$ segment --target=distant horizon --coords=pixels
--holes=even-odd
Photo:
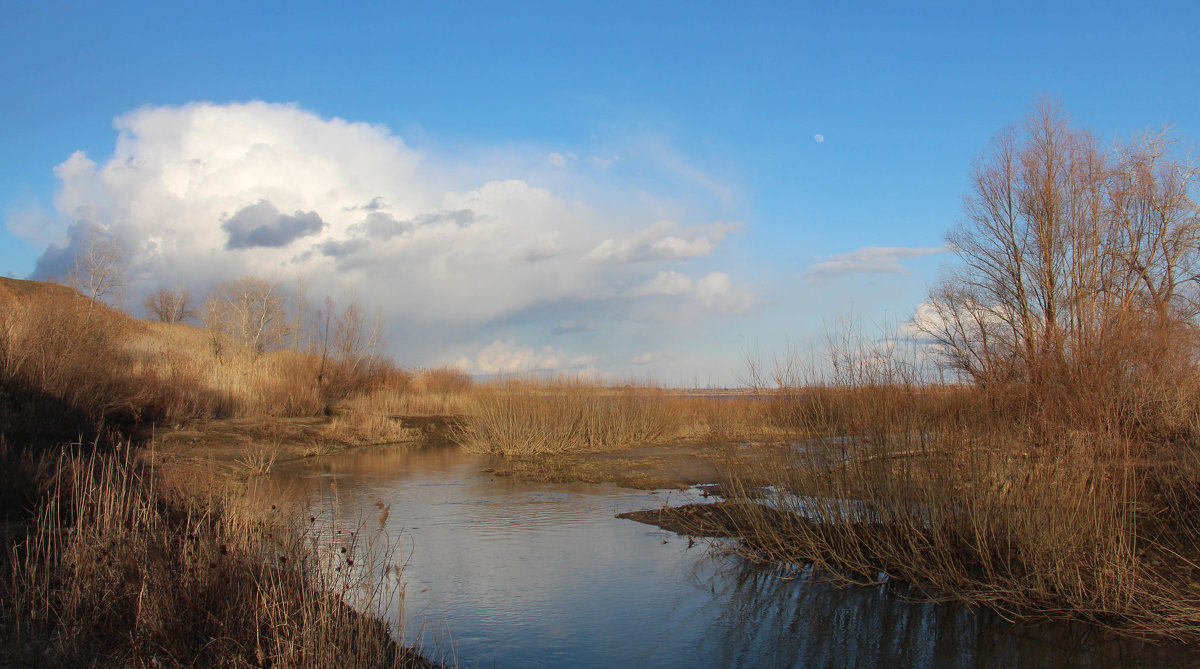
[[[302,277],[314,299],[356,300],[385,316],[390,356],[406,367],[458,365],[476,375],[554,373],[652,379],[673,387],[735,387],[750,352],[820,351],[825,330],[850,317],[887,336],[913,316],[946,264],[945,234],[959,221],[972,162],[1004,127],[1021,123],[1031,106],[1048,97],[1106,142],[1171,125],[1185,154],[1200,141],[1200,95],[1192,52],[1200,32],[1200,6],[1166,1],[1132,9],[1116,3],[1008,3],[998,8],[883,5],[867,12],[781,3],[566,6],[543,4],[353,8],[212,5],[198,11],[138,2],[111,8],[57,1],[16,6],[0,30],[0,53],[10,66],[0,111],[6,132],[0,164],[0,275],[63,278],[81,239],[93,229],[113,235],[127,247],[131,313],[151,290],[186,286],[199,296],[215,284],[250,273],[291,285]]]

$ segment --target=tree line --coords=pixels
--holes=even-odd
[[[292,306],[288,308],[288,293],[278,281],[253,276],[244,276],[215,286],[202,302],[198,302],[187,288],[160,288],[146,297],[143,306],[148,317],[163,323],[180,324],[198,320],[209,332],[214,349],[219,355],[253,357],[268,351],[286,349],[311,353],[320,357],[319,377],[324,382],[335,364],[340,376],[354,377],[381,362],[384,346],[382,317],[379,312],[369,321],[356,299],[351,299],[342,307],[326,295],[321,306],[315,308],[309,303],[307,286],[299,279],[291,296]],[[92,230],[84,236],[67,282],[89,298],[88,319],[93,305],[100,300],[117,306],[122,300],[126,285],[124,248],[116,238],[99,230]]]

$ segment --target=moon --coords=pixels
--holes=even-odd
[[[823,134],[815,134],[813,138],[817,143],[821,143],[824,142],[825,138]]]

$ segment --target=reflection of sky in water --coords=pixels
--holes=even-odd
[[[320,493],[321,516],[332,516],[331,491],[337,485],[339,523],[352,526],[365,513],[370,528],[378,516],[375,500],[389,504],[388,533],[403,538],[406,635],[417,637],[433,657],[452,639],[459,662],[467,666],[530,667],[586,666],[791,667],[893,666],[942,667],[1011,666],[1200,666],[1200,654],[1107,641],[1088,627],[1067,625],[1013,626],[992,615],[957,606],[908,603],[885,588],[838,588],[828,584],[780,579],[740,560],[709,556],[699,543],[689,550],[687,539],[641,524],[612,517],[619,512],[698,500],[695,492],[652,493],[586,484],[528,484],[481,473],[488,460],[447,449],[420,453],[379,450],[336,456],[280,473],[279,479],[301,484],[309,493]]]

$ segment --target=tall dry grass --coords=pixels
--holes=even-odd
[[[682,421],[680,408],[663,389],[647,385],[604,386],[569,378],[531,378],[505,381],[478,388],[473,392],[473,407],[463,420],[458,440],[469,451],[519,455],[533,455],[601,450],[671,440],[678,436]]]
[[[159,420],[269,416],[275,417],[320,415],[325,409],[327,399],[318,381],[318,361],[310,354],[288,350],[254,354],[247,352],[221,353],[209,345],[206,331],[186,325],[138,322],[137,327],[123,343],[129,357],[128,368],[116,371],[127,374],[145,387],[152,401],[150,417]]]
[[[124,417],[135,413],[143,392],[131,379],[110,373],[111,369],[127,363],[127,357],[119,343],[130,331],[130,320],[106,308],[98,308],[89,316],[87,300],[70,290],[46,291],[35,296],[5,295],[0,303],[0,378],[7,387],[28,389],[57,398],[63,404],[96,416]]]
[[[328,532],[293,521],[291,511],[258,509],[254,498],[217,489],[206,494],[202,481],[191,479],[163,488],[162,476],[136,465],[122,436],[134,424],[210,418],[316,416],[357,393],[405,388],[410,376],[383,360],[323,360],[298,351],[251,352],[216,349],[207,333],[189,326],[145,323],[87,300],[69,289],[52,285],[0,280],[0,538],[7,547],[0,557],[5,576],[0,586],[0,666],[231,666],[235,667],[430,666],[392,641],[386,624],[371,616],[390,604],[387,578],[398,577],[398,567],[372,563],[388,557],[387,548],[359,545],[360,532]],[[250,448],[240,463],[252,472],[270,469],[272,454]],[[62,442],[91,443],[59,454]]]
[[[34,286],[19,294],[10,290],[0,293],[0,378],[8,388],[19,387],[79,411],[101,422],[170,422],[214,418],[319,416],[333,405],[366,393],[403,391],[411,384],[413,377],[384,358],[323,359],[314,353],[289,350],[262,352],[244,349],[214,347],[208,331],[185,325],[141,321],[98,304],[89,311],[88,300],[64,287],[22,281]]]
[[[248,498],[219,493],[203,499],[161,487],[128,456],[65,452],[40,467],[39,483],[45,491],[29,533],[6,550],[7,576],[1,583],[0,661],[9,666],[322,667],[432,666],[394,643],[388,625],[354,610],[374,611],[386,606],[397,585],[389,580],[398,571],[367,564],[368,556],[386,560],[387,546],[366,550],[356,532],[317,532],[281,508],[256,508]]]
[[[312,356],[287,350],[258,356],[220,356],[210,347],[203,331],[184,325],[146,323],[99,305],[89,314],[84,298],[75,294],[44,291],[0,303],[0,376],[8,386],[25,388],[84,412],[100,421],[167,421],[206,417],[318,415],[325,407]]]
[[[466,372],[451,366],[443,366],[434,368],[418,370],[412,380],[412,389],[418,392],[435,395],[460,395],[471,389],[474,384],[473,378]]]
[[[726,489],[746,501],[727,505],[745,554],[797,565],[815,565],[831,576],[865,584],[889,577],[926,586],[932,597],[949,597],[990,606],[1013,616],[1083,617],[1131,634],[1191,642],[1200,640],[1200,504],[1200,451],[1176,429],[1171,439],[1156,438],[1166,420],[1148,421],[1156,409],[1142,405],[1137,422],[1103,418],[1109,407],[1089,405],[1096,396],[1079,392],[1059,397],[1053,406],[1031,406],[989,387],[934,385],[920,350],[874,350],[867,337],[834,337],[833,358],[822,374],[797,372],[778,391],[775,410],[802,436],[769,456],[747,458],[739,447],[726,447]]]

